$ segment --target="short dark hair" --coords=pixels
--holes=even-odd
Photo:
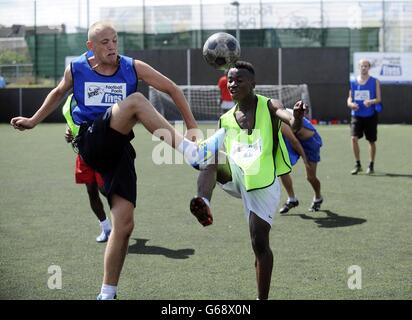
[[[248,62],[244,61],[237,61],[234,65],[235,68],[240,69],[244,69],[248,70],[254,77],[255,73],[254,68],[252,64]]]

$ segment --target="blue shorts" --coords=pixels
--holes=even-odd
[[[319,134],[317,132],[310,138],[306,140],[299,140],[303,148],[308,161],[316,163],[320,161],[320,149],[322,145],[322,140]],[[286,146],[288,150],[291,163],[292,166],[296,164],[300,157],[300,156],[293,148],[289,141],[285,138],[284,138]]]

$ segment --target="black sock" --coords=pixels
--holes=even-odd
[[[369,168],[373,169],[374,165],[374,163],[372,160],[369,164]]]
[[[360,167],[361,165],[360,160],[357,160],[356,162],[356,166]]]

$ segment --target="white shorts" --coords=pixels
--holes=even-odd
[[[223,185],[219,183],[218,184],[221,188],[232,196],[242,199],[244,208],[245,218],[249,224],[249,220],[250,212],[254,212],[258,216],[272,226],[274,216],[280,202],[280,185],[277,177],[273,184],[265,188],[254,190],[247,192],[243,182],[243,177],[240,169],[236,166],[231,166],[232,174],[232,180]]]

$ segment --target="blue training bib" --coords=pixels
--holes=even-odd
[[[358,110],[352,110],[351,113],[352,116],[365,117],[370,117],[374,115],[375,111],[380,112],[379,110],[382,110],[382,106],[381,103],[369,106],[371,107],[367,107],[363,104],[364,100],[375,99],[376,97],[376,79],[370,76],[368,80],[365,84],[359,84],[357,79],[351,80],[350,85],[351,91],[352,101],[358,104],[359,108]]]
[[[89,52],[73,60],[71,64],[71,69],[73,80],[73,92],[77,105],[72,112],[73,121],[78,125],[85,121],[89,123],[93,121],[107,110],[111,106],[116,103],[123,100],[128,96],[137,90],[138,78],[132,58],[119,55],[119,67],[114,74],[110,76],[102,75],[92,69],[88,61]]]

